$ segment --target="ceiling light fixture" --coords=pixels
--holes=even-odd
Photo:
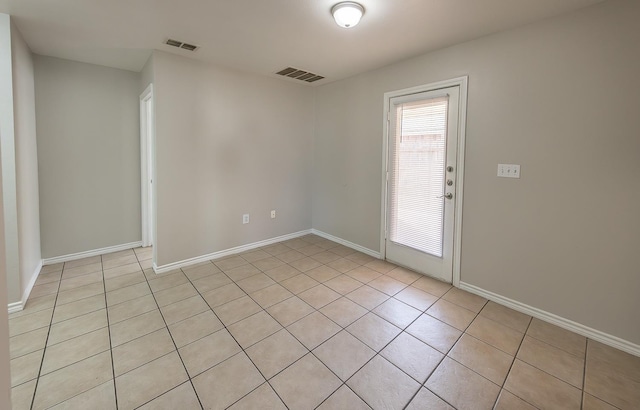
[[[337,4],[332,7],[331,12],[337,24],[342,27],[346,28],[350,28],[356,26],[359,22],[364,12],[363,6],[355,2],[346,1],[348,2],[342,2]]]

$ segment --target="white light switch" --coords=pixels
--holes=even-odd
[[[497,175],[498,177],[511,178],[520,178],[520,165],[516,164],[498,164],[498,168]]]

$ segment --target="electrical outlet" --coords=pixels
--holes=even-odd
[[[498,164],[498,169],[497,176],[507,178],[520,178],[520,165],[516,164]]]
[[[271,215],[270,213],[271,219],[275,219],[276,217],[276,212],[275,210],[271,210]]]
[[[244,224],[248,224],[250,221],[250,215],[248,214],[244,214],[243,216],[242,223]]]

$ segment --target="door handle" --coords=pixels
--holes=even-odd
[[[452,199],[453,195],[452,193],[447,193],[438,197],[439,198],[443,198],[443,197],[447,199]]]

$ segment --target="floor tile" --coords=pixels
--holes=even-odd
[[[160,308],[162,314],[168,326],[169,325],[178,322],[206,311],[210,309],[208,305],[201,296],[197,295],[172,304]]]
[[[617,408],[589,394],[585,393],[583,395],[583,399],[582,410],[616,410]]]
[[[395,295],[394,294],[394,299],[399,300],[411,306],[424,312],[427,309],[439,299],[437,297],[414,287],[409,286],[404,289]]]
[[[316,309],[319,309],[332,302],[340,298],[341,295],[327,287],[321,284],[314,287],[299,294],[298,293],[298,297],[303,300],[308,304]]]
[[[61,279],[62,273],[61,269],[59,272],[54,272],[45,274],[41,273],[39,274],[35,283],[34,282],[34,286],[56,282],[59,282]]]
[[[116,258],[103,259],[103,269],[106,270],[122,266],[127,265],[138,263],[138,260],[135,254],[130,253]]]
[[[132,262],[132,263],[111,268],[107,269],[103,272],[105,280],[111,279],[136,272],[140,272],[142,268],[138,262]],[[64,273],[63,276],[64,279]]]
[[[308,353],[308,350],[286,330],[283,329],[247,349],[246,352],[265,378],[269,379],[290,365],[303,356]]]
[[[316,245],[309,245],[298,249],[298,251],[306,255],[306,256],[311,256],[324,252],[325,249]]]
[[[15,387],[11,388],[11,398],[12,410],[30,410],[36,386],[36,380],[34,380],[24,383]]]
[[[168,391],[144,405],[138,408],[140,410],[173,410],[177,409],[184,410],[200,410],[201,407],[194,389],[191,382],[186,382]]]
[[[343,273],[362,283],[366,284],[382,276],[382,274],[368,267],[364,266],[360,266],[351,261],[344,259],[346,261],[356,266],[350,270]]]
[[[183,272],[179,271],[170,275],[164,276],[155,280],[149,281],[149,286],[154,293],[163,290],[171,288],[189,282],[189,280]]]
[[[10,338],[9,344],[10,346],[10,358],[12,359],[39,350],[44,349],[49,330],[48,326],[39,329],[21,334]]]
[[[341,275],[341,272],[335,269],[334,269],[327,265],[322,265],[305,272],[306,275],[319,282],[323,283],[336,277]]]
[[[488,409],[492,408],[497,398],[500,391],[500,387],[453,360],[449,358],[445,358],[425,384],[426,389],[427,388],[456,408],[461,409],[473,408],[484,409]]]
[[[460,331],[428,315],[424,314],[406,329],[407,332],[427,344],[443,353],[447,353],[462,334]]]
[[[320,405],[317,409],[320,410],[341,410],[345,409],[354,410],[368,410],[371,408],[361,399],[347,386],[343,385]]]
[[[315,312],[286,327],[304,346],[311,350],[315,348],[341,330],[340,326],[339,326],[322,314],[318,312]]]
[[[386,409],[400,409],[407,405],[420,387],[418,383],[381,356],[376,356],[352,377],[346,384],[370,406],[375,409],[383,408]]]
[[[303,254],[294,250],[290,250],[281,254],[277,255],[277,258],[281,260],[286,263],[288,263],[305,258],[306,256]]]
[[[106,302],[103,294],[94,296],[66,304],[58,306],[54,309],[54,311],[52,323],[56,323],[73,318],[102,309],[106,308]]]
[[[461,289],[456,288],[452,288],[441,298],[447,301],[455,304],[471,311],[475,313],[479,313],[488,301],[484,298]]]
[[[384,319],[398,327],[403,329],[410,325],[414,320],[420,316],[422,312],[406,304],[395,299],[391,298],[374,309],[373,312]]]
[[[42,267],[44,272],[45,268],[56,270],[59,269],[61,270],[63,264],[65,269],[68,269],[80,266],[91,264],[101,263],[102,259],[100,255],[95,256],[87,257],[66,262],[59,264],[51,265]]]
[[[203,372],[242,351],[238,344],[226,329],[221,329],[213,333],[179,349],[179,353],[186,367],[189,374],[192,378]]]
[[[524,336],[524,334],[486,318],[478,316],[466,330],[467,333],[505,352],[510,355],[515,356],[516,353]]]
[[[233,336],[243,349],[245,349],[282,329],[282,326],[267,313],[264,310],[240,321],[228,326],[228,330]]]
[[[255,301],[263,308],[267,308],[271,306],[289,298],[293,296],[293,294],[279,284],[275,284],[262,289],[257,291],[250,294],[250,297]]]
[[[401,267],[397,267],[386,273],[386,275],[399,281],[405,284],[409,285],[422,277],[423,275],[405,268]]]
[[[263,247],[262,250],[274,256],[282,254],[292,249],[282,243],[277,243],[275,244]],[[301,248],[297,248],[298,250]]]
[[[385,274],[391,271],[396,268],[398,266],[394,264],[380,259],[375,259],[371,261],[364,265],[375,270],[383,274]]]
[[[56,294],[51,294],[53,295],[49,295],[37,298],[29,298],[23,310],[9,314],[9,319],[12,319],[33,314],[47,309],[51,309],[54,307],[56,300]]]
[[[389,299],[389,296],[377,290],[365,285],[347,294],[346,297],[350,299],[360,305],[369,310],[373,309],[388,299]]]
[[[302,272],[295,267],[288,265],[280,265],[280,266],[270,269],[264,271],[264,273],[275,281],[279,283],[283,281],[291,278],[300,274]]]
[[[104,294],[104,287],[103,283],[99,282],[80,287],[70,290],[58,293],[58,296],[56,302],[56,306],[58,306],[72,302],[89,297],[101,294]]]
[[[503,389],[500,394],[496,403],[495,410],[536,410],[536,408],[530,404],[509,392],[509,391]]]
[[[514,359],[513,357],[467,334],[463,334],[456,344],[449,353],[448,356],[498,385],[502,386]]]
[[[185,274],[192,282],[221,272],[221,270],[212,263],[207,262],[206,264],[196,265],[196,266],[181,268]]]
[[[213,312],[208,310],[185,320],[169,325],[169,330],[177,347],[179,348],[186,345],[223,328],[223,325]]]
[[[340,258],[329,263],[326,266],[331,268],[339,273],[346,273],[360,266],[356,263],[348,259],[344,258]]]
[[[345,297],[343,297],[320,309],[321,312],[342,327],[346,327],[367,313],[367,310],[355,303]]]
[[[46,350],[40,374],[44,375],[102,352],[108,351],[110,347],[109,331],[106,327],[77,337],[55,345],[49,346]]]
[[[239,287],[247,293],[251,293],[275,284],[275,282],[268,276],[263,273],[259,273],[248,278],[238,281],[237,284]]]
[[[227,326],[239,321],[260,311],[263,309],[248,296],[239,298],[220,306],[215,307],[214,311],[223,323]]]
[[[175,350],[175,346],[167,329],[163,328],[156,331],[116,347],[112,351],[114,370],[115,375],[119,376],[136,368],[165,355]]]
[[[403,332],[381,351],[379,354],[402,370],[417,381],[422,384],[444,358],[443,354],[407,333]]]
[[[16,317],[9,319],[9,336],[16,336],[20,334],[29,332],[47,326],[51,323],[51,317],[53,314],[53,309],[46,309],[27,315]]]
[[[137,284],[115,290],[107,292],[106,298],[108,306],[112,306],[147,295],[151,293],[149,286],[146,282],[142,282]]]
[[[53,410],[93,409],[108,410],[116,410],[116,402],[114,382],[111,380],[71,398],[51,408]]]
[[[33,286],[30,294],[35,298],[44,296],[57,293],[60,285],[58,282],[53,282],[51,283],[42,284]],[[67,290],[69,289],[64,289]]]
[[[111,326],[111,339],[112,347],[116,347],[120,345],[163,328],[166,326],[164,321],[159,311],[157,309],[118,323]]]
[[[538,319],[534,318],[531,323],[527,331],[527,335],[533,337],[577,356],[584,356],[586,349],[586,338],[577,334],[554,325],[542,321]]]
[[[101,310],[61,322],[52,325],[50,331],[47,343],[47,347],[70,339],[107,326],[107,320],[106,309],[101,309]]]
[[[193,284],[197,290],[201,293],[206,293],[232,283],[232,281],[226,274],[222,273],[217,273],[194,281]]]
[[[262,273],[261,270],[252,265],[245,265],[228,270],[223,270],[228,277],[235,282],[248,278],[254,275]],[[266,259],[255,262],[258,263],[268,260]]]
[[[168,289],[156,292],[154,295],[157,303],[160,307],[166,306],[188,298],[197,295],[198,293],[191,283],[184,283],[184,284]]]
[[[264,383],[237,402],[228,409],[233,410],[252,410],[260,408],[262,409],[279,410],[286,410],[286,407],[268,383]]]
[[[214,308],[221,305],[244,296],[247,295],[236,284],[232,283],[221,287],[208,292],[202,294],[202,296],[211,308]]]
[[[241,257],[247,261],[247,262],[252,263],[258,260],[267,258],[271,256],[270,254],[261,250],[254,250],[252,251],[246,252],[242,254],[241,253]]]
[[[368,283],[368,285],[390,296],[392,296],[404,289],[407,285],[397,280],[384,275]]]
[[[476,316],[476,313],[442,299],[440,299],[426,311],[427,314],[459,330],[464,331],[469,326]]]
[[[111,356],[110,352],[104,352],[86,359],[82,361],[63,368],[44,376],[40,377],[35,395],[33,409],[38,410],[47,408],[65,401],[73,397],[90,390],[112,379],[112,375]]]
[[[289,409],[315,408],[340,387],[341,381],[325,366],[316,358],[312,354],[308,354],[302,358],[273,378],[270,383],[275,390],[282,399]]]
[[[324,283],[324,284],[342,295],[345,295],[364,285],[362,283],[348,276],[343,274],[332,279]]]
[[[68,268],[63,269],[63,274],[61,278],[66,279],[77,276],[97,272],[102,271],[102,262],[95,262],[97,263],[85,264],[80,266]]]
[[[421,410],[425,409],[434,410],[456,410],[429,390],[423,387],[419,391],[406,408],[406,410]]]
[[[368,313],[346,328],[347,331],[366,344],[371,348],[377,352],[381,350],[402,331],[401,330],[387,321],[372,313]]]
[[[578,388],[582,388],[584,368],[584,358],[576,356],[531,337],[526,336],[523,341],[517,355],[519,359],[562,380]]]
[[[120,376],[115,379],[118,404],[118,408],[124,410],[133,409],[141,405],[170,390],[188,380],[187,374],[177,353],[178,352],[174,352],[157,359]]]
[[[280,284],[294,294],[298,294],[303,292],[319,284],[318,282],[308,276],[304,274],[300,274],[289,279],[282,281]]]
[[[285,265],[286,263],[275,257],[271,256],[270,257],[261,259],[252,263],[253,267],[254,267],[261,271],[266,273],[266,272],[278,267]]]
[[[314,312],[313,308],[297,297],[294,296],[266,309],[269,314],[278,321],[281,325],[285,327]]]
[[[320,263],[327,264],[341,258],[340,256],[333,253],[329,251],[325,251],[312,255],[311,258],[316,260],[320,262]]]
[[[292,261],[289,265],[293,267],[301,272],[307,272],[312,269],[313,269],[322,265],[321,263],[311,258],[307,257],[304,258],[293,262]]]
[[[440,297],[444,295],[448,291],[452,288],[451,284],[446,283],[433,278],[427,276],[423,276],[411,285],[412,286],[431,294]]]
[[[60,292],[91,284],[96,283],[102,283],[103,278],[102,271],[93,273],[79,276],[68,279],[61,280],[59,290]],[[36,295],[33,296],[36,297]]]
[[[37,378],[38,376],[42,359],[44,350],[40,350],[15,358],[10,361],[11,379],[11,388]]]
[[[375,259],[371,256],[360,252],[356,252],[349,254],[344,257],[355,262],[362,265],[367,263]]]
[[[535,407],[549,409],[580,409],[581,403],[581,392],[576,388],[556,378],[517,359],[516,359],[504,385],[505,389],[535,406]]]
[[[216,266],[223,271],[235,268],[249,263],[246,260],[239,256],[233,256],[213,261]]]
[[[343,381],[347,380],[376,354],[376,353],[349,333],[343,330],[312,351],[318,358]]]
[[[531,321],[531,317],[491,301],[489,301],[480,312],[480,316],[485,317],[503,325],[511,328],[521,333],[525,333]]]
[[[113,306],[108,307],[108,317],[110,325],[126,320],[131,318],[157,309],[157,305],[153,296],[150,294],[145,296],[135,299]]]
[[[234,356],[192,379],[197,393],[202,403],[205,408],[214,409],[225,408],[232,404],[259,386],[265,381],[253,364],[248,358],[245,353],[239,353]]]
[[[135,252],[131,249],[127,249],[125,250],[107,253],[102,255],[102,260],[103,264],[106,261],[110,261],[127,257],[135,256]]]

